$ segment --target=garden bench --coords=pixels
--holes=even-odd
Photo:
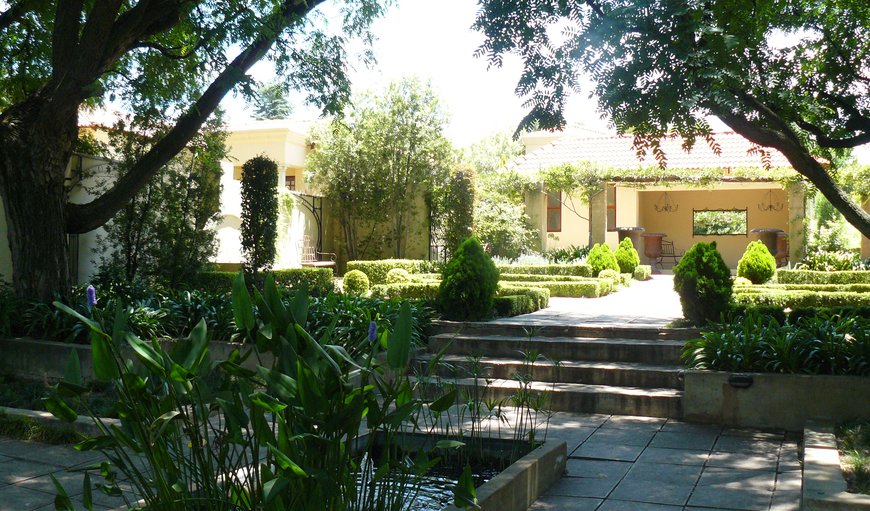
[[[656,260],[656,265],[664,269],[664,260],[669,258],[672,262],[672,265],[676,265],[679,261],[683,254],[683,252],[676,253],[673,241],[667,240],[662,240],[661,245],[661,252],[659,256]]]
[[[311,241],[310,236],[304,235],[303,237],[301,251],[301,265],[304,267],[334,267],[336,255],[335,253],[322,252],[317,251]]]

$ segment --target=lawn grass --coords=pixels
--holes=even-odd
[[[857,421],[844,424],[837,428],[837,435],[838,445],[841,457],[841,464],[847,483],[848,491],[854,493],[861,493],[870,495],[870,421]]]

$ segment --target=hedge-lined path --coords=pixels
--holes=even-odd
[[[549,307],[529,314],[493,320],[492,323],[503,324],[544,325],[558,325],[562,326],[591,324],[602,325],[663,326],[683,316],[678,294],[673,289],[673,275],[655,274],[650,280],[642,282],[633,281],[631,286],[600,298],[574,298],[554,297],[550,298]]]

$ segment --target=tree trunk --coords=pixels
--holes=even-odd
[[[71,287],[65,219],[66,193],[64,186],[65,171],[71,154],[72,144],[76,136],[77,112],[59,112],[37,97],[6,111],[0,119],[0,196],[4,205],[8,239],[14,271],[12,277],[14,289],[20,298],[48,301],[52,300],[56,293],[67,294]]]

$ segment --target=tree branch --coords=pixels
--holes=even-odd
[[[181,116],[173,128],[133,165],[127,174],[121,177],[111,189],[87,204],[67,204],[67,232],[72,233],[83,233],[97,228],[109,221],[115,213],[139,191],[157,171],[183,149],[218,106],[223,97],[236,85],[242,81],[250,67],[263,57],[285,28],[295,21],[302,18],[325,0],[313,0],[306,2],[286,0],[282,10],[272,15],[263,26],[259,36],[224,69],[189,110]]]
[[[841,138],[833,138],[826,135],[821,128],[813,124],[803,120],[798,120],[797,123],[800,127],[815,136],[817,144],[822,147],[833,148],[853,148],[870,142],[870,132],[866,132],[862,134],[851,137]]]
[[[66,75],[66,71],[73,62],[73,57],[78,46],[80,18],[83,0],[72,0],[57,3],[55,15],[55,25],[52,37],[52,71],[55,76],[61,79]]]
[[[764,147],[772,147],[780,151],[788,160],[794,169],[815,185],[818,189],[844,217],[848,222],[854,226],[865,236],[870,237],[870,213],[865,211],[840,188],[823,166],[810,155],[800,142],[796,142],[789,136],[769,128],[761,127],[744,116],[719,109],[713,111],[725,124],[750,141]]]

